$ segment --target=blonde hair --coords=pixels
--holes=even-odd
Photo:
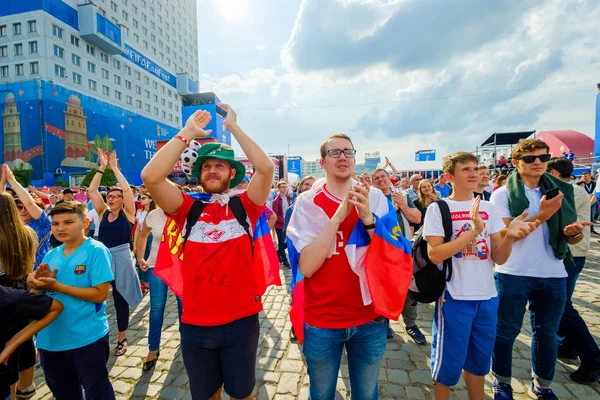
[[[302,193],[301,190],[303,185],[307,180],[311,179],[315,180],[315,178],[311,175],[310,175],[302,178],[297,187],[296,191],[297,195],[300,195]]]
[[[0,193],[0,221],[0,261],[7,277],[11,280],[16,280],[25,277],[33,270],[33,266],[35,262],[35,254],[37,242],[35,232],[21,221],[18,214],[15,202],[11,196],[7,193]]]
[[[418,200],[420,204],[424,207],[427,207],[426,200],[425,202],[425,197],[422,192],[422,187],[424,183],[428,183],[430,184],[432,188],[432,192],[434,199],[434,200],[438,200],[437,193],[432,183],[428,180],[423,180],[419,182],[418,191]]]

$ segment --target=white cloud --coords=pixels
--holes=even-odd
[[[238,109],[242,126],[268,151],[285,153],[289,144],[292,154],[317,159],[319,143],[328,135],[337,132],[348,132],[354,139],[359,153],[379,151],[408,168],[415,166],[414,151],[426,148],[437,148],[438,156],[454,150],[472,150],[492,132],[527,129],[576,129],[593,137],[595,82],[561,86],[551,85],[597,78],[600,48],[597,41],[600,10],[596,1],[551,1],[540,4],[530,1],[482,2],[478,1],[438,2],[410,0],[398,1],[348,0],[324,3],[317,0],[304,0],[288,42],[281,52],[281,66],[224,76],[201,76],[203,90],[214,92]]]

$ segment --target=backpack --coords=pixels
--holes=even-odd
[[[409,292],[413,299],[422,303],[431,303],[438,300],[446,288],[446,283],[450,281],[452,277],[452,256],[443,261],[443,268],[440,270],[437,265],[432,263],[428,257],[427,241],[423,237],[423,231],[424,227],[422,226],[415,235],[412,246],[413,260],[413,278],[409,288]],[[438,200],[437,202],[442,218],[442,222],[444,229],[444,243],[450,242],[452,236],[452,221],[449,206],[444,200]]]
[[[229,208],[232,212],[237,220],[249,237],[253,253],[254,245],[253,237],[250,231],[250,227],[247,218],[247,214],[243,206],[239,196],[233,196],[228,203]],[[206,203],[199,200],[196,200],[192,205],[186,219],[186,231],[182,239],[182,252],[185,247],[185,245],[193,227],[200,217],[205,207]]]

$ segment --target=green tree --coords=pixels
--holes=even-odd
[[[68,182],[64,181],[62,178],[58,178],[56,181],[56,183],[58,186],[66,188],[70,186]]]
[[[114,173],[111,168],[106,168],[103,173],[100,185],[103,186],[113,186],[118,182]],[[88,173],[81,182],[81,186],[89,187],[93,178],[97,172],[97,168],[92,168]]]
[[[21,165],[12,170],[16,180],[25,188],[29,186],[31,182],[32,172],[33,174],[33,169],[26,169]]]

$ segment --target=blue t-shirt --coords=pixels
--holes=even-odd
[[[109,330],[106,312],[106,303],[99,304],[86,301],[61,293],[48,290],[45,294],[61,302],[64,306],[64,311],[47,327],[38,333],[37,346],[41,349],[49,351],[64,351],[83,347],[96,341],[108,334]],[[63,284],[77,287],[88,288],[96,286],[114,279],[111,269],[112,256],[107,248],[101,243],[91,238],[89,238],[67,258],[63,253],[64,245],[52,249],[42,261],[48,263],[51,269],[58,268],[57,281]]]
[[[34,269],[36,269],[50,249],[50,235],[48,235],[51,229],[51,221],[49,216],[43,211],[42,214],[37,220],[33,219],[29,222],[26,225],[33,229],[36,233],[38,238],[39,245],[36,254],[35,260]]]
[[[90,211],[94,209],[92,201],[91,200],[87,202],[87,207],[88,211]],[[91,218],[90,221],[90,231],[95,231],[96,227],[94,222]]]
[[[443,188],[437,184],[435,186],[434,184],[434,189],[440,193],[442,199],[443,198],[447,198],[450,194],[451,189],[450,185],[446,184]]]

